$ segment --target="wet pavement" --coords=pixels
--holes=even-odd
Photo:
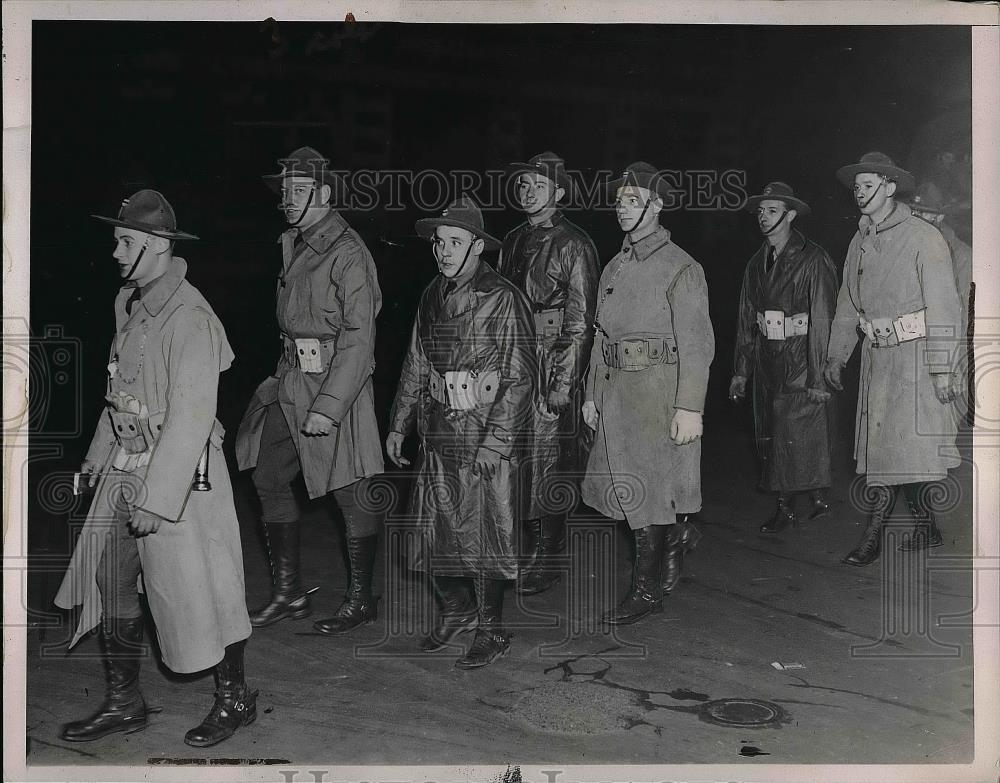
[[[432,602],[426,583],[402,567],[398,555],[407,525],[392,523],[377,579],[381,600],[379,622],[334,639],[312,632],[311,622],[336,610],[346,585],[340,528],[322,503],[310,504],[304,518],[303,574],[306,587],[316,586],[313,618],[256,630],[247,649],[248,679],[260,690],[257,721],[223,744],[203,751],[183,745],[183,732],[200,721],[212,703],[212,676],[176,677],[149,661],[141,680],[147,702],[160,708],[144,731],[79,745],[58,739],[60,723],[87,715],[98,703],[104,687],[95,637],[66,654],[66,618],[43,621],[29,632],[27,728],[29,764],[174,764],[206,759],[305,764],[439,764],[811,763],[955,763],[971,761],[973,749],[973,653],[966,614],[972,606],[972,465],[967,461],[955,474],[948,511],[940,515],[946,545],[925,554],[889,553],[868,569],[839,563],[861,533],[863,516],[852,504],[852,474],[842,469],[831,493],[832,515],[767,538],[756,531],[771,510],[772,498],[754,491],[753,462],[745,448],[707,434],[703,537],[686,562],[682,580],[659,614],[610,634],[597,619],[628,588],[630,547],[626,530],[582,509],[572,520],[567,574],[552,591],[521,599],[508,590],[505,617],[513,641],[510,654],[485,669],[463,673],[451,665],[472,634],[461,636],[455,649],[420,655],[415,646],[431,620]],[[249,603],[254,606],[268,596],[267,566],[258,538],[251,484],[243,474],[235,485],[243,528]],[[895,512],[903,531],[902,500]]]

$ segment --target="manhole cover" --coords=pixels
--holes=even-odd
[[[762,700],[732,698],[708,702],[699,707],[699,713],[703,720],[721,725],[739,727],[750,727],[772,725],[782,722],[786,716],[781,707]]]

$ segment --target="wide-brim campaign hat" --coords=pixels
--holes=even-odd
[[[612,194],[620,188],[628,186],[644,188],[663,197],[669,197],[683,193],[680,189],[672,187],[665,179],[662,173],[654,166],[641,160],[628,166],[619,178],[610,181],[607,187]]]
[[[888,155],[880,152],[870,152],[863,155],[858,163],[845,165],[837,170],[836,175],[839,181],[847,187],[853,187],[856,175],[862,173],[872,173],[882,175],[896,182],[898,192],[912,192],[915,186],[915,180],[912,173],[896,165]]]
[[[433,239],[435,230],[440,226],[445,226],[467,230],[475,236],[483,240],[487,250],[496,250],[501,246],[501,242],[485,231],[483,216],[481,211],[469,196],[461,196],[453,202],[437,217],[418,219],[415,224],[416,234],[425,239]]]
[[[946,206],[943,194],[939,188],[932,182],[923,182],[905,202],[909,205],[912,211],[938,215],[950,215],[955,213],[954,209]]]
[[[263,175],[263,180],[273,191],[280,193],[281,187],[284,180],[290,177],[301,177],[310,178],[321,184],[329,185],[334,192],[338,192],[343,185],[343,179],[329,169],[329,160],[314,148],[306,146],[298,149],[278,161],[282,168],[277,174]]]
[[[534,173],[545,177],[564,189],[566,199],[570,198],[573,191],[573,183],[566,170],[564,160],[552,151],[546,151],[534,156],[525,162],[514,162],[508,165],[506,170],[511,179],[522,173]]]
[[[177,222],[173,208],[163,195],[156,190],[144,189],[123,200],[118,216],[114,218],[97,215],[90,215],[99,220],[113,225],[136,230],[173,240],[197,240],[198,236],[177,230]]]
[[[775,200],[784,202],[789,209],[793,209],[800,215],[807,215],[812,211],[807,203],[794,195],[793,189],[786,183],[779,181],[767,183],[761,194],[748,197],[746,204],[747,211],[754,211],[763,200]]]

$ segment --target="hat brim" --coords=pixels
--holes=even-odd
[[[660,197],[668,198],[675,195],[679,196],[683,194],[683,190],[670,187],[666,182],[661,179],[656,185],[656,192]],[[626,185],[641,187],[650,190],[647,186],[633,183],[627,183],[627,177],[621,177],[608,183],[607,188],[609,193],[614,193],[620,188]]]
[[[433,238],[436,227],[445,226],[467,230],[475,236],[484,241],[486,250],[498,250],[502,244],[498,239],[487,233],[475,225],[459,220],[440,217],[433,218],[423,218],[416,221],[415,228],[417,233],[421,238],[429,240]]]
[[[531,173],[543,176],[555,183],[558,187],[562,187],[565,192],[564,198],[569,199],[575,190],[572,181],[567,174],[564,173],[560,176],[552,177],[547,170],[542,170],[535,166],[526,162],[515,162],[508,165],[506,169],[508,180],[516,176],[521,173]]]
[[[761,202],[766,200],[781,201],[785,203],[790,209],[794,209],[798,215],[807,215],[811,213],[811,209],[807,203],[793,196],[777,195],[757,195],[748,197],[745,207],[746,211],[750,212],[754,211]]]
[[[96,215],[91,215],[91,217],[114,226],[129,228],[160,237],[175,240],[199,240],[198,236],[182,231],[169,231],[165,229],[136,221],[128,221]]]
[[[311,173],[296,171],[289,171],[276,174],[266,175],[261,176],[267,186],[275,193],[280,194],[282,182],[288,178],[296,177],[316,179]],[[333,193],[339,193],[344,184],[344,180],[340,177],[324,170],[318,183],[330,186]]]
[[[847,187],[853,187],[856,175],[862,173],[870,173],[883,175],[895,181],[899,192],[912,192],[915,188],[915,178],[910,172],[895,166],[873,163],[858,163],[846,165],[838,169],[836,173],[837,179]]]

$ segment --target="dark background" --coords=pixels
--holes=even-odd
[[[278,169],[277,159],[304,143],[317,147],[339,168],[492,169],[550,148],[584,176],[644,159],[664,169],[744,171],[751,194],[773,179],[786,180],[812,205],[814,214],[796,224],[827,249],[840,266],[858,216],[848,192],[834,177],[835,169],[877,149],[924,177],[934,177],[959,198],[971,172],[971,48],[969,27],[823,27],[323,24],[315,23],[33,22],[32,101],[31,325],[34,336],[50,335],[37,365],[47,404],[32,408],[32,547],[37,551],[65,550],[65,524],[39,487],[55,472],[74,470],[86,449],[101,405],[118,279],[111,230],[87,216],[116,214],[122,198],[145,186],[160,190],[173,202],[181,227],[203,238],[176,250],[189,261],[189,278],[207,296],[225,325],[238,359],[221,385],[219,418],[232,434],[254,388],[273,368],[278,346],[272,305],[282,223],[275,196],[259,178]],[[744,264],[761,240],[751,217],[744,212],[679,210],[662,217],[676,242],[705,267],[717,342],[706,417],[706,449],[740,447],[752,463],[745,412],[726,405],[737,297]],[[411,229],[419,210],[376,210],[345,214],[363,235],[377,263],[384,300],[379,329],[375,395],[383,429],[419,292],[436,271],[430,254]],[[569,217],[593,236],[604,264],[622,242],[613,214],[604,210],[569,211]],[[509,208],[486,213],[487,229],[500,236],[520,222],[519,213]],[[73,354],[69,374],[59,375],[51,362],[58,343]],[[968,241],[971,227],[959,221],[956,227]],[[842,421],[848,436],[853,415]],[[848,392],[843,410],[854,409]]]

